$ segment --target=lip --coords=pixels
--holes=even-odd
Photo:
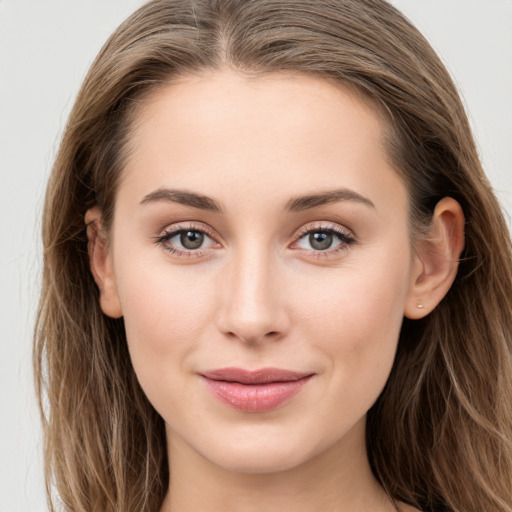
[[[244,412],[266,412],[274,409],[288,401],[299,392],[315,373],[298,372],[276,368],[264,368],[253,371],[239,368],[223,368],[200,373],[212,394],[222,402]]]

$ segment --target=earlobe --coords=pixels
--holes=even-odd
[[[96,206],[87,211],[85,217],[85,222],[87,226],[88,248],[89,261],[92,274],[100,292],[100,306],[105,315],[114,318],[119,318],[123,315],[118,295],[113,269],[111,252],[108,246],[107,238],[102,225],[100,208]]]
[[[419,319],[428,315],[441,301],[448,292],[454,281],[458,270],[459,259],[464,247],[464,232],[465,218],[460,204],[452,198],[446,197],[437,204],[432,217],[431,227],[425,239],[419,242],[414,258],[408,295],[406,301],[404,315],[411,319]]]

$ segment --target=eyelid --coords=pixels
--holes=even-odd
[[[313,223],[302,226],[293,236],[293,242],[288,246],[293,249],[308,256],[317,258],[333,256],[348,249],[348,246],[358,242],[352,231],[346,228],[331,222],[318,221]],[[172,224],[161,231],[154,239],[155,244],[162,246],[167,251],[180,257],[202,257],[209,253],[214,247],[204,247],[196,249],[182,249],[170,246],[169,241],[183,231],[197,231],[204,234],[219,246],[218,237],[208,226],[200,222],[192,221],[188,221],[180,223]],[[323,232],[331,233],[339,239],[340,243],[331,249],[320,250],[300,248],[296,246],[304,237],[313,232]]]
[[[349,229],[331,222],[317,221],[310,224],[307,224],[303,226],[296,232],[295,236],[297,239],[302,237],[305,235],[315,231],[331,231],[343,235],[344,237],[356,240],[354,233]]]
[[[182,249],[178,247],[172,247],[168,245],[170,240],[181,232],[186,231],[195,231],[203,233],[205,235],[218,245],[220,245],[215,234],[213,232],[208,226],[202,223],[194,221],[187,221],[182,223],[172,224],[164,229],[154,238],[154,242],[158,245],[160,245],[169,252],[178,256],[191,257],[199,257],[203,256],[210,251],[214,247],[207,247],[195,249]]]
[[[309,257],[321,258],[337,256],[342,252],[346,251],[350,245],[357,243],[357,239],[351,230],[331,222],[319,221],[314,223],[304,225],[298,230],[294,236],[294,240],[290,247],[304,254]],[[322,250],[306,249],[298,247],[294,247],[306,236],[315,232],[326,232],[334,234],[341,241],[338,245],[331,249]]]

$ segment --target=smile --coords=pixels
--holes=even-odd
[[[201,373],[209,389],[215,397],[224,403],[244,412],[266,412],[274,409],[288,401],[299,392],[314,374],[310,373],[300,373],[282,369],[272,368],[266,368],[255,371],[249,371],[237,368],[225,368]]]

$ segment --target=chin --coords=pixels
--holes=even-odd
[[[229,472],[247,474],[271,474],[290,470],[299,466],[305,462],[309,457],[305,454],[298,453],[298,450],[280,450],[273,448],[263,448],[255,446],[254,449],[237,450],[231,449],[227,452],[219,454],[211,454],[215,456],[209,458],[211,462]]]
[[[292,432],[292,429],[287,429],[283,432],[271,432],[267,429],[254,429],[250,428],[231,433],[228,439],[222,437],[203,439],[204,443],[198,443],[195,448],[198,454],[216,466],[230,472],[246,474],[271,474],[291,470],[306,464],[322,454],[327,452],[336,444],[336,440],[329,437],[316,440],[313,432]]]

